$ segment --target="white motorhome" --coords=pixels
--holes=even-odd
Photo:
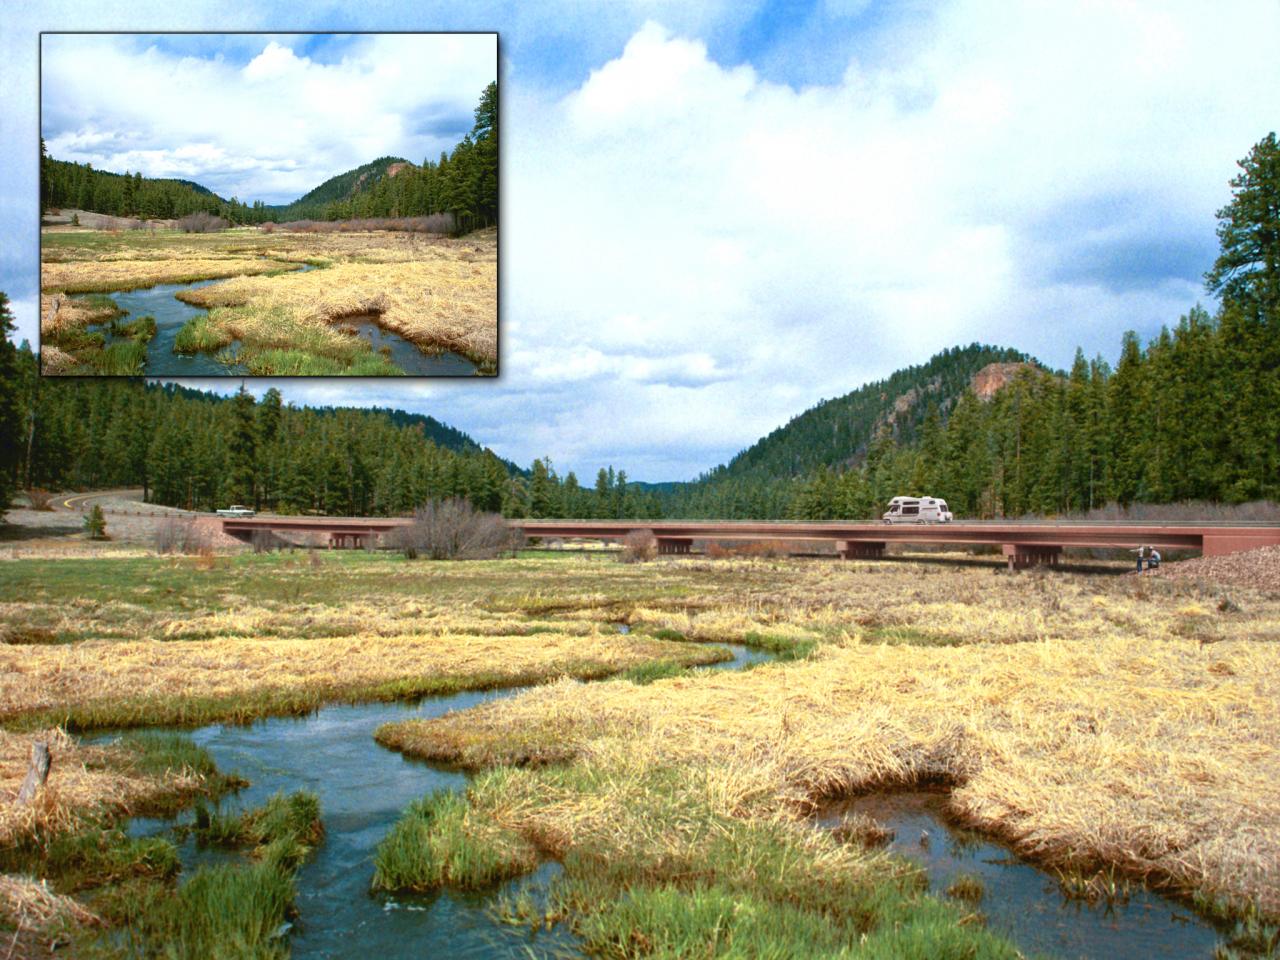
[[[945,500],[929,497],[900,497],[893,498],[890,502],[888,511],[881,516],[884,523],[947,523],[954,519]]]

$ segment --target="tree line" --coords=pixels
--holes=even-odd
[[[621,517],[655,515],[656,502],[627,486],[625,474],[603,469],[594,490],[581,490],[572,472],[563,478],[543,459],[524,472],[462,434],[429,418],[400,411],[294,407],[272,387],[258,401],[244,389],[230,397],[127,378],[92,380],[38,378],[36,358],[27,345],[15,347],[6,335],[0,352],[0,457],[0,511],[9,505],[15,488],[40,488],[53,490],[141,487],[148,502],[206,511],[236,503],[287,514],[405,516],[427,501],[460,497],[479,509],[512,517],[577,515]],[[0,293],[0,322],[8,335],[13,329],[6,299]]]
[[[138,172],[113,173],[48,156],[41,138],[41,198],[44,208],[75,208],[113,216],[146,219],[174,219],[201,212],[220,217],[234,225],[255,225],[270,222],[426,216],[439,213],[451,214],[460,233],[498,223],[498,157],[497,82],[487,85],[475,110],[473,128],[450,152],[442,152],[436,162],[427,158],[419,168],[410,164],[392,177],[385,174],[391,158],[384,158],[335,178],[293,203],[285,206],[221,198],[197,184],[185,180],[145,178]]]

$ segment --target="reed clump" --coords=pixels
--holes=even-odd
[[[537,865],[538,857],[533,845],[513,831],[496,827],[475,814],[465,797],[448,790],[436,792],[414,802],[379,845],[375,856],[374,889],[428,891],[446,887],[471,890],[487,888],[500,881],[529,872]]]

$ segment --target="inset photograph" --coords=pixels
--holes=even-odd
[[[498,369],[498,38],[496,33],[325,34],[160,34],[46,33],[41,36],[41,240],[40,371],[47,376],[496,376]]]

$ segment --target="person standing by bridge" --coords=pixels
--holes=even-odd
[[[1144,567],[1144,562],[1148,559],[1151,549],[1150,547],[1144,545],[1137,548],[1137,573],[1142,574]]]

